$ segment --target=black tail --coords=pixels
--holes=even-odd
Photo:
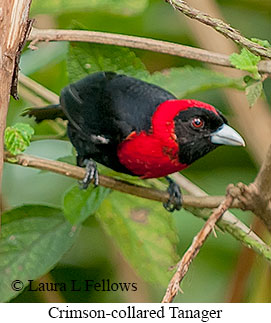
[[[30,108],[25,110],[22,114],[22,116],[36,117],[35,118],[36,122],[38,123],[44,120],[53,120],[57,118],[62,118],[60,119],[66,120],[67,118],[61,108],[60,104],[55,104],[57,105],[50,105],[45,107],[39,108]]]

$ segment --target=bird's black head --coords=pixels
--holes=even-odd
[[[213,107],[207,104],[193,100],[190,100],[192,104],[183,110],[174,118],[175,128],[175,133],[177,137],[177,141],[179,146],[179,161],[184,164],[190,164],[202,157],[220,145],[227,145],[244,146],[245,144],[242,138],[233,128],[229,127],[226,118],[218,111]]]

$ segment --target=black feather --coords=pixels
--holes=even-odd
[[[67,119],[60,105],[58,104],[54,105],[50,105],[45,107],[39,108],[29,108],[23,111],[24,112],[20,115],[25,116],[34,117],[36,122],[39,123],[44,120],[55,120],[56,118],[60,118],[64,120],[66,120]]]
[[[54,105],[38,109],[29,109],[23,115],[34,116],[37,122],[47,119],[53,119],[60,117],[64,119],[68,119],[68,135],[78,154],[78,161],[91,158],[117,171],[132,174],[119,161],[116,153],[118,144],[134,131],[139,132],[143,130],[149,131],[151,127],[151,118],[157,107],[163,102],[168,100],[177,99],[172,94],[161,88],[155,85],[124,75],[117,74],[113,72],[97,72],[67,86],[61,91],[60,100],[60,105]]]
[[[125,75],[121,75],[111,72],[99,72],[90,75],[79,81],[64,88],[61,93],[61,105],[65,110],[65,112],[75,128],[80,128],[84,134],[89,135],[103,135],[108,138],[121,140],[127,137],[133,131],[149,130],[151,126],[151,117],[156,109],[162,102],[172,99],[177,99],[172,94],[159,87]]]

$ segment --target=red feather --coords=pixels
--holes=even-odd
[[[139,133],[133,132],[118,146],[118,156],[121,163],[128,169],[135,174],[144,178],[153,178],[162,177],[183,169],[189,165],[181,164],[178,160],[179,147],[176,138],[174,126],[174,119],[179,112],[186,110],[191,107],[197,107],[209,110],[217,114],[215,108],[208,104],[194,100],[170,100],[159,105],[152,118],[152,127],[148,133],[142,131]]]

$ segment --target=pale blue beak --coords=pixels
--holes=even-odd
[[[211,134],[211,142],[215,144],[227,145],[236,146],[245,146],[245,142],[241,136],[232,128],[229,126],[225,124],[224,124],[216,131]]]

